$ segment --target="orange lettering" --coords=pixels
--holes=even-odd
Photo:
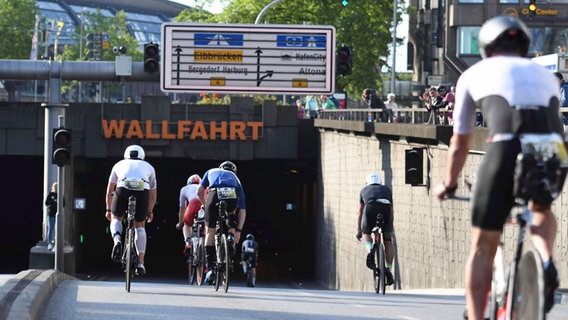
[[[146,139],[159,139],[160,137],[160,135],[152,132],[152,120],[146,120]]]
[[[230,127],[231,125],[230,134],[230,140],[236,140],[237,135],[241,141],[242,140],[245,141],[246,139],[245,133],[244,133],[246,128],[245,124],[242,122],[231,122]]]
[[[162,120],[162,138],[165,139],[175,139],[177,135],[169,133],[169,124],[168,120]]]
[[[116,138],[120,139],[122,138],[125,125],[125,120],[120,120],[117,124],[117,120],[110,120],[110,124],[108,120],[102,120],[102,125],[104,137],[107,139],[111,138],[113,134]]]
[[[227,123],[226,121],[222,121],[220,127],[216,127],[216,122],[211,120],[210,125],[210,138],[211,140],[215,140],[218,133],[222,134],[221,135],[221,140],[226,140],[227,138]]]
[[[252,128],[252,140],[254,141],[258,140],[259,134],[259,128],[263,126],[263,123],[261,122],[248,122],[247,125]]]
[[[183,139],[185,134],[186,132],[187,134],[190,130],[190,126],[192,122],[193,121],[185,120],[182,120],[178,121],[178,133],[177,138],[179,139]]]
[[[129,126],[126,136],[127,139],[131,139],[134,136],[138,137],[136,138],[142,139],[144,138],[143,133],[138,120],[132,120]]]
[[[198,136],[199,137],[204,140],[208,140],[207,132],[206,131],[203,121],[196,121],[192,132],[190,138],[191,140],[195,140]]]

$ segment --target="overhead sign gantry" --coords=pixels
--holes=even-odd
[[[234,24],[196,24],[162,23],[160,83],[162,92],[199,92],[285,94],[330,94],[334,93],[335,75],[334,57],[335,53],[335,28],[331,26]]]

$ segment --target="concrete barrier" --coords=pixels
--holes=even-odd
[[[0,289],[0,319],[13,320],[18,320],[27,319],[32,320],[39,319],[51,295],[63,280],[77,279],[61,272],[52,269],[46,270],[31,269],[20,272],[14,278],[7,281]]]

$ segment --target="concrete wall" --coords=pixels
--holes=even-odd
[[[373,133],[369,134],[353,131],[337,131],[337,124],[323,123],[316,123],[320,128],[321,170],[318,175],[319,192],[316,237],[317,266],[316,271],[318,281],[331,289],[373,291],[372,273],[365,265],[366,253],[363,244],[355,239],[357,228],[358,195],[368,173],[379,172],[385,184],[393,189],[395,218],[394,222],[398,251],[398,259],[402,288],[464,288],[464,270],[470,244],[470,214],[468,202],[448,201],[441,204],[432,197],[430,185],[435,186],[444,178],[447,153],[447,145],[440,143],[408,143],[409,137],[402,139],[376,124]],[[568,278],[568,200],[566,184],[564,190],[554,207],[559,224],[554,255],[562,279]],[[425,147],[424,160],[424,186],[407,186],[404,181],[405,163],[405,150],[414,147]],[[462,174],[458,193],[467,193],[462,180],[473,180],[483,154],[479,149],[484,131],[478,130],[475,146],[478,150],[470,154]],[[508,225],[505,230],[505,242],[508,250],[504,255],[508,261],[511,257],[516,228]],[[408,128],[407,132],[398,134],[409,134],[414,129]]]

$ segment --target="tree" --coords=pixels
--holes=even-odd
[[[35,22],[38,11],[34,0],[0,0],[0,28],[2,35],[0,38],[0,59],[29,59]]]
[[[121,10],[113,17],[104,16],[98,8],[96,12],[82,12],[84,24],[76,27],[75,33],[71,35],[72,41],[65,48],[64,53],[57,59],[77,61],[81,59],[86,62],[88,50],[85,39],[81,39],[81,34],[85,37],[90,33],[107,33],[109,36],[109,44],[108,48],[103,50],[101,60],[106,61],[114,61],[116,56],[112,49],[114,47],[120,47],[122,46],[126,48],[126,55],[132,56],[132,61],[143,61],[143,54],[136,39],[130,35],[127,26],[127,16],[125,12]],[[75,80],[71,81],[65,81],[62,86],[62,92],[67,94],[70,90],[78,87],[78,81]],[[114,90],[121,86],[117,83],[110,83]],[[82,40],[82,54],[80,54],[81,44]],[[79,30],[82,26],[84,31]]]
[[[359,97],[362,90],[367,87],[378,88],[379,93],[382,86],[380,69],[389,63],[381,58],[389,55],[389,46],[392,42],[392,29],[393,1],[373,0],[359,1],[354,4],[343,7],[341,1],[311,0],[299,0],[295,1],[284,1],[270,8],[263,17],[261,23],[278,24],[334,25],[336,29],[336,46],[346,45],[351,48],[353,56],[353,70],[351,75],[337,77],[336,91],[346,91],[350,96]],[[220,14],[210,16],[186,13],[177,17],[175,21],[188,22],[187,18],[191,17],[193,22],[242,23],[254,23],[258,15],[272,0],[228,0],[224,9]],[[398,16],[402,15],[402,10],[398,9]],[[402,1],[399,1],[399,8],[403,7]]]

